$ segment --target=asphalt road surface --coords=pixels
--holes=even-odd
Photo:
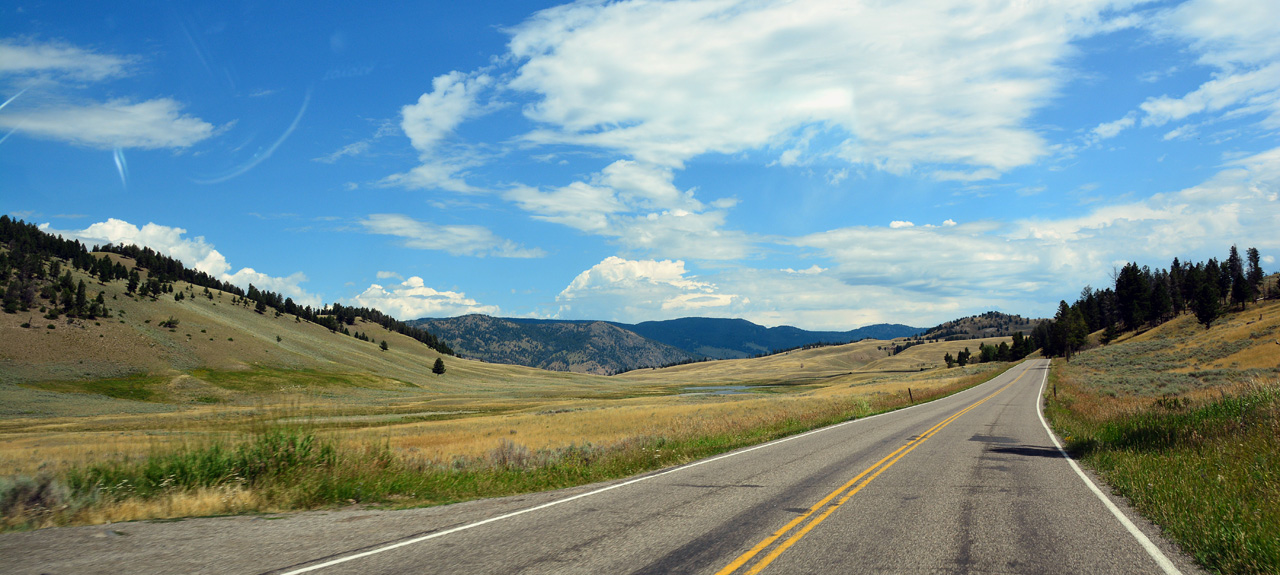
[[[1159,536],[1160,531],[1096,488],[1057,447],[1037,410],[1049,362],[1031,359],[987,383],[948,398],[883,415],[850,422],[639,477],[560,491],[407,511],[345,511],[117,524],[0,535],[0,573],[275,573],[279,574],[468,573],[770,573],[1196,573],[1200,570]]]

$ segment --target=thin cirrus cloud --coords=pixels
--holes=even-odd
[[[6,102],[4,114],[0,114],[0,127],[32,137],[50,139],[101,149],[126,148],[152,149],[169,148],[186,148],[215,134],[217,129],[210,123],[182,112],[182,104],[168,97],[139,101],[121,97],[95,102],[76,95],[88,87],[129,75],[138,62],[136,58],[95,52],[63,43],[20,42],[10,39],[0,41],[0,81],[10,87],[23,86],[15,97]]]
[[[401,214],[372,214],[359,221],[367,233],[399,237],[406,248],[443,251],[456,256],[486,256],[510,258],[539,258],[547,255],[541,248],[525,248],[509,240],[498,237],[486,227],[471,225],[442,225],[419,221]]]
[[[1156,37],[1175,41],[1186,46],[1189,52],[1197,56],[1197,63],[1212,69],[1211,78],[1187,93],[1149,97],[1139,105],[1142,120],[1136,121],[1136,112],[1131,112],[1121,119],[1099,125],[1093,132],[1098,139],[1113,137],[1121,131],[1135,126],[1158,127],[1204,115],[1208,121],[1245,116],[1263,116],[1260,127],[1270,130],[1280,127],[1280,37],[1274,31],[1274,22],[1280,19],[1280,6],[1273,2],[1254,2],[1250,0],[1192,0],[1158,12],[1141,24]],[[1176,139],[1194,131],[1194,126],[1180,126],[1166,133],[1164,140]]]

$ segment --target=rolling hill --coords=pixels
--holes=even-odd
[[[990,337],[1008,337],[1019,331],[1028,336],[1042,320],[1013,315],[995,311],[990,311],[985,313],[949,321],[929,329],[920,336],[921,339],[941,340],[946,339],[974,339]]]

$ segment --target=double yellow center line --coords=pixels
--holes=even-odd
[[[1025,369],[1018,376],[1000,389],[943,420],[857,475],[815,504],[804,513],[791,521],[719,571],[715,575],[728,575],[747,565],[758,555],[768,550],[766,554],[745,571],[745,575],[757,574],[807,534],[873,480],[907,454],[958,418],[999,394],[1014,384],[1026,373]],[[789,534],[781,543],[776,543]]]

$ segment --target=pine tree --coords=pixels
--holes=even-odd
[[[1258,250],[1251,246],[1247,251],[1247,257],[1248,267],[1246,273],[1246,279],[1253,288],[1255,294],[1261,291],[1262,283],[1264,277],[1264,273],[1260,266],[1260,255]]]
[[[386,340],[382,340],[379,347],[383,351],[387,351],[389,348],[387,343]]]
[[[442,358],[437,358],[434,364],[432,369],[432,373],[439,375],[443,375],[446,371],[444,363]]]
[[[1243,262],[1240,257],[1236,246],[1232,245],[1230,249],[1230,253],[1227,263],[1227,269],[1230,275],[1231,285],[1230,292],[1230,299],[1233,304],[1238,306],[1243,310],[1247,302],[1252,299],[1252,287],[1247,281],[1245,276]]]
[[[77,287],[75,297],[75,307],[78,315],[85,313],[86,309],[87,301],[86,286],[83,280],[80,280]]]
[[[1208,329],[1220,313],[1220,297],[1216,280],[1207,277],[1199,284],[1194,302],[1193,309],[1198,321]]]

